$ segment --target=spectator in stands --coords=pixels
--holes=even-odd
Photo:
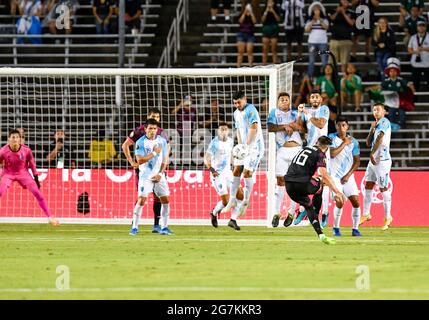
[[[192,97],[188,95],[176,106],[172,113],[176,116],[176,129],[182,137],[183,130],[188,127],[192,130],[197,121],[197,110],[195,106],[193,106]]]
[[[304,34],[304,28],[305,24],[304,15],[304,7],[305,5],[303,0],[284,0],[281,7],[285,12],[285,18],[284,22],[286,35],[287,49],[287,60],[290,61],[292,60],[292,43],[295,42],[297,43],[298,53],[298,59],[302,57],[303,46],[302,45]]]
[[[260,0],[240,0],[241,4],[242,9],[243,8],[245,7],[247,3],[251,3],[253,11],[254,14],[258,22],[259,21],[260,21],[261,16],[260,11]]]
[[[353,46],[350,61],[355,63],[357,60],[357,49],[360,36],[363,35],[365,39],[365,62],[370,62],[370,52],[372,37],[372,33],[375,23],[375,12],[381,2],[378,0],[352,0],[352,5],[357,15],[358,14],[364,11],[356,12],[358,7],[362,8],[366,7],[370,14],[369,25],[363,25],[361,20],[357,19],[354,27]]]
[[[26,35],[38,35],[42,34],[42,26],[39,18],[42,14],[42,10],[43,6],[41,0],[12,0],[11,5],[11,11],[14,15],[18,12],[21,17],[18,20],[16,24],[17,34]],[[18,43],[21,44],[27,41],[33,44],[41,44],[41,38],[29,37],[18,37]]]
[[[427,23],[424,21],[417,21],[417,33],[411,37],[408,47],[408,53],[413,56],[411,57],[412,75],[412,80],[416,91],[420,91],[421,85],[421,80],[424,79],[426,80],[426,86],[429,91],[429,36],[427,33]]]
[[[51,34],[57,34],[59,30],[65,30],[64,32],[67,34],[72,34],[72,26],[75,21],[75,14],[79,6],[78,0],[49,0],[46,6],[48,13],[44,20],[43,25],[48,24],[49,28]],[[69,10],[69,15],[65,14],[66,10]],[[64,19],[57,19],[61,17]]]
[[[107,137],[104,130],[100,130],[98,134],[97,138],[93,139],[91,142],[88,155],[90,160],[92,164],[94,164],[99,168],[104,167],[108,164],[112,162],[115,158],[117,154],[116,149],[112,140]]]
[[[92,11],[95,19],[96,29],[97,34],[108,34],[109,32],[111,18],[113,14],[113,6],[111,2],[113,0],[93,0],[92,5]]]
[[[320,90],[322,94],[325,93],[327,94],[329,101],[328,99],[329,104],[335,106],[337,105],[337,101],[338,95],[336,88],[336,76],[334,73],[334,69],[332,64],[327,64],[324,69],[324,75],[323,75],[318,78],[317,77],[316,85],[316,89]]]
[[[361,111],[360,107],[362,99],[362,81],[360,76],[356,75],[356,69],[353,64],[349,63],[347,66],[346,73],[341,80],[341,96],[342,106],[346,108],[349,98],[353,97],[353,100],[356,112]]]
[[[417,6],[419,12],[418,13],[419,16],[423,14],[424,2],[424,0],[401,0],[400,3],[400,12],[399,25],[400,27],[404,27],[406,18],[411,14],[412,8],[413,6]]]
[[[212,136],[215,135],[217,129],[220,122],[225,122],[226,120],[225,114],[223,110],[223,109],[220,108],[219,101],[217,100],[212,100],[210,104],[210,109],[205,112],[204,113],[204,120],[201,124],[202,127],[210,130],[212,134]]]
[[[313,85],[311,79],[306,75],[305,75],[300,83],[299,88],[298,90],[299,94],[295,100],[294,105],[298,106],[302,103],[308,104],[309,102],[309,94],[313,89]]]
[[[237,63],[237,68],[241,67],[243,59],[244,52],[247,51],[249,66],[252,67],[254,59],[253,56],[253,51],[255,39],[254,32],[254,26],[257,22],[251,3],[249,2],[244,6],[239,18],[239,31],[237,35],[237,46],[238,50]]]
[[[329,16],[331,23],[330,30],[332,34],[331,39],[329,44],[330,50],[336,58],[341,64],[341,69],[344,74],[346,71],[346,66],[350,59],[350,55],[352,48],[353,43],[352,40],[352,35],[353,27],[355,23],[355,12],[352,10],[351,5],[348,0],[340,0],[339,5],[335,9]]]
[[[401,128],[406,128],[406,111],[400,107],[400,95],[406,93],[409,89],[412,93],[416,92],[412,83],[408,83],[405,79],[399,77],[400,73],[400,68],[397,63],[389,63],[385,70],[386,77],[381,83],[381,85],[375,85],[370,87],[365,90],[381,90],[381,92],[384,97],[384,103],[389,109],[389,113],[388,117],[391,122],[396,123],[396,116],[399,116],[399,124]]]
[[[277,64],[277,48],[279,29],[279,23],[281,19],[280,15],[279,10],[274,0],[267,0],[266,6],[263,13],[262,18],[262,36],[263,47],[262,64],[267,64],[268,58],[268,54],[270,45],[271,45],[272,57],[273,64]]]
[[[141,27],[141,20],[140,18],[142,13],[141,6],[141,0],[125,0],[125,14],[124,18],[125,20],[125,24],[128,30],[129,30],[134,34],[138,33]]]
[[[327,31],[329,27],[329,21],[325,17],[326,14],[324,6],[319,2],[315,0],[310,6],[308,10],[309,18],[305,26],[305,32],[309,33],[308,41],[309,59],[308,65],[307,74],[310,78],[313,78],[314,69],[314,65],[316,57],[319,51],[323,52],[329,49]],[[322,63],[322,68],[323,70],[328,62],[328,54],[320,54],[321,59]]]
[[[75,161],[72,156],[72,152],[71,149],[65,141],[66,137],[64,130],[57,130],[54,135],[54,139],[51,144],[44,147],[45,157],[49,168],[75,168]]]
[[[404,42],[407,47],[409,42],[409,41],[411,37],[412,36],[417,33],[417,24],[420,20],[425,22],[426,20],[423,15],[419,15],[420,10],[418,6],[414,5],[411,9],[411,13],[410,14],[406,19],[405,21],[404,30],[406,34],[404,37]]]
[[[383,73],[385,69],[387,64],[387,60],[391,57],[396,56],[396,40],[395,33],[389,26],[388,22],[386,18],[383,17],[378,20],[378,25],[375,27],[372,41],[379,70],[381,75],[381,79],[383,79]]]
[[[230,7],[231,9],[231,0],[222,0],[223,4],[224,16],[225,22],[227,23],[231,22]],[[211,20],[212,22],[216,22],[220,0],[211,0]]]

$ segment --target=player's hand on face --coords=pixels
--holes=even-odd
[[[159,182],[161,178],[161,176],[162,175],[158,174],[154,176],[153,176],[151,180],[155,182]]]

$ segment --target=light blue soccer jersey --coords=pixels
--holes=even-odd
[[[262,131],[260,118],[258,112],[253,104],[248,103],[242,111],[238,110],[238,109],[234,111],[234,118],[235,128],[239,131],[241,138],[242,143],[246,144],[247,140],[250,130],[251,125],[258,122],[257,132],[256,136],[250,146],[251,149],[258,149],[258,152],[261,153],[264,151],[264,144]]]
[[[328,135],[328,123],[330,112],[328,106],[324,105],[317,108],[307,108],[307,109],[313,118],[322,119],[320,118],[326,119],[326,125],[321,129],[317,127],[309,121],[308,117],[302,112],[302,120],[306,122],[307,132],[308,130],[307,137],[307,146],[311,146],[315,145],[319,137]]]
[[[219,173],[225,170],[231,170],[231,155],[234,143],[232,139],[228,137],[226,141],[222,141],[216,136],[210,143],[208,147],[207,153],[211,155],[211,166]]]
[[[161,147],[162,151],[154,157],[147,162],[140,165],[139,168],[139,178],[149,179],[158,174],[160,170],[163,160],[168,154],[167,142],[162,136],[158,135],[152,140],[145,135],[136,141],[136,146],[135,155],[142,156],[146,156],[154,151],[154,147]]]
[[[297,111],[293,110],[290,110],[286,112],[283,111],[278,108],[274,108],[276,109],[272,109],[268,117],[267,123],[275,125],[284,125],[292,123],[296,121],[298,117],[297,115]],[[284,131],[280,131],[275,133],[276,139],[276,145],[277,149],[283,146],[285,142],[294,141],[302,146],[302,140],[300,134],[296,131],[290,136]]]
[[[391,130],[391,125],[389,120],[385,117],[384,117],[378,121],[377,125],[376,125],[371,148],[373,148],[378,136],[382,131],[384,134],[382,141],[378,149],[374,155],[375,160],[378,161],[389,160],[391,159],[390,152]]]
[[[329,164],[329,171],[331,175],[335,178],[341,179],[345,174],[349,172],[353,164],[353,157],[360,155],[359,143],[355,138],[351,137],[352,139],[352,143],[344,147],[344,149],[335,157],[330,159]],[[332,140],[331,148],[336,148],[340,146],[344,141],[339,137],[337,133],[333,133],[328,135]]]

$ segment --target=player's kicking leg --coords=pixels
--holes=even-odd
[[[241,207],[244,196],[244,193],[242,188],[240,187],[237,192],[236,196],[237,200],[237,206],[234,208],[233,209],[231,214],[231,218],[228,223],[228,226],[238,231],[238,230],[242,229],[238,226],[237,221],[238,217],[239,219],[240,213],[240,207]]]
[[[372,201],[372,192],[374,187],[377,180],[377,177],[374,166],[370,161],[366,169],[364,180],[366,181],[365,183],[364,204],[363,209],[363,213],[360,219],[360,225],[372,219],[370,212]]]
[[[234,159],[234,165],[232,181],[231,183],[229,200],[227,204],[221,211],[221,213],[225,213],[229,211],[237,206],[237,197],[236,197],[239,187],[240,189],[241,176],[243,169],[242,160],[238,160]]]

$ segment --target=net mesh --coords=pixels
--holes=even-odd
[[[133,129],[144,123],[151,108],[158,108],[161,112],[161,125],[169,137],[172,153],[167,173],[170,191],[170,217],[173,223],[191,224],[210,223],[209,213],[218,201],[218,196],[211,185],[209,173],[204,167],[203,156],[211,140],[215,137],[218,124],[225,121],[232,125],[234,108],[231,95],[238,90],[244,90],[249,102],[253,103],[259,111],[266,145],[266,153],[256,173],[256,182],[246,215],[242,220],[250,224],[266,223],[267,215],[267,185],[268,137],[266,122],[269,110],[269,75],[251,75],[234,75],[206,76],[203,69],[198,76],[174,75],[168,76],[139,74],[131,76],[103,75],[69,75],[64,69],[64,75],[58,76],[33,75],[15,76],[4,74],[0,76],[0,103],[1,145],[6,145],[9,130],[21,127],[25,132],[25,142],[33,151],[38,169],[41,173],[42,192],[46,198],[50,211],[61,220],[108,222],[129,222],[137,196],[137,176],[123,154],[121,146]],[[19,221],[25,218],[41,218],[43,214],[32,195],[15,182],[0,199],[0,217]],[[285,64],[278,67],[278,90],[291,92],[293,64]],[[143,223],[149,223],[153,217],[152,208],[153,200],[151,196],[143,211]],[[54,138],[62,135],[59,131],[64,132],[63,143]],[[228,215],[221,215],[219,219],[230,219]],[[233,129],[231,137],[236,137]]]

